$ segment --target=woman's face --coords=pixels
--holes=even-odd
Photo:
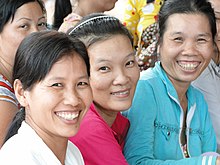
[[[26,116],[26,121],[31,127],[35,129],[38,134],[44,139],[49,137],[67,137],[74,136],[78,132],[79,126],[81,121],[88,109],[92,101],[92,92],[89,84],[89,80],[85,63],[81,57],[75,53],[71,56],[65,56],[60,60],[53,65],[50,71],[45,78],[41,81],[35,84],[32,89],[24,91],[25,104]]]
[[[167,74],[169,78],[175,86],[176,84],[181,85],[178,83],[183,83],[189,85],[190,82],[196,79],[209,63],[214,50],[213,41],[210,25],[208,19],[205,15],[199,14],[172,14],[168,19],[166,25],[166,30],[163,37],[160,47],[161,64]]]
[[[14,19],[11,18],[5,25],[2,32],[0,34],[0,54],[2,61],[4,61],[12,66],[14,62],[14,59],[16,51],[20,43],[24,38],[24,37],[33,32],[46,29],[46,20],[42,10],[38,2],[30,2],[25,4],[18,8],[14,16]]]
[[[110,38],[106,40],[99,41],[91,45],[88,49],[90,60],[91,70],[90,82],[93,94],[93,99],[98,109],[102,110],[113,111],[122,111],[128,109],[131,105],[131,104],[135,90],[136,84],[139,78],[139,69],[135,60],[134,52],[133,51],[132,46],[128,37],[121,35],[115,35]]]

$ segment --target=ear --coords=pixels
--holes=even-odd
[[[18,79],[17,78],[14,82],[14,89],[15,95],[18,101],[21,105],[21,106],[26,107],[28,104],[27,99],[25,95],[25,90],[23,88],[21,81]]]

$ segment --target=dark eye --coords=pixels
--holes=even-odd
[[[99,70],[102,72],[106,72],[110,70],[110,68],[106,66],[102,66],[104,67],[100,67]]]
[[[198,38],[198,42],[203,43],[207,41],[205,38]]]
[[[46,22],[42,22],[37,25],[41,27],[46,27]]]
[[[134,66],[135,62],[136,61],[133,60],[129,61],[126,63],[126,66],[130,67]]]
[[[79,87],[84,88],[90,85],[89,84],[88,82],[79,82],[77,85]]]
[[[175,40],[174,41],[178,42],[182,42],[183,41],[182,37],[177,37],[173,39]]]
[[[54,87],[61,87],[63,85],[60,83],[55,83],[50,86]]]
[[[29,26],[25,24],[23,25],[18,26],[23,29],[27,29],[28,27]]]

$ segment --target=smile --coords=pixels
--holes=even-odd
[[[56,112],[56,115],[60,117],[61,118],[65,119],[66,120],[73,120],[79,116],[79,112]]]
[[[124,91],[122,92],[123,91],[117,92],[112,92],[111,94],[115,96],[121,96],[128,95],[129,94],[129,90]]]
[[[199,65],[201,63],[197,62],[178,62],[178,65],[183,69],[189,71],[195,70]]]

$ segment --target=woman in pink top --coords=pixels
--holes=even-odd
[[[103,14],[97,14],[97,13],[85,17],[73,28],[69,30],[69,34],[74,37],[78,38],[83,41],[87,48],[90,60],[90,83],[93,94],[93,102],[80,127],[78,134],[70,139],[81,151],[86,165],[123,165],[128,164],[125,159],[122,152],[124,141],[129,125],[128,119],[122,116],[120,112],[128,109],[131,105],[137,82],[139,78],[139,70],[132,47],[132,37],[128,31],[117,18]]]

